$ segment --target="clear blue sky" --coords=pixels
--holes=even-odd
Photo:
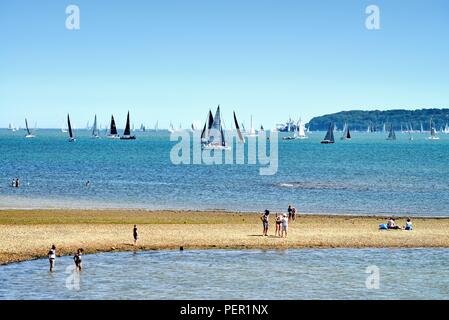
[[[101,123],[107,123],[112,112],[123,127],[128,108],[137,127],[142,122],[152,127],[157,119],[160,127],[167,127],[169,121],[185,127],[195,120],[204,121],[208,110],[221,104],[229,128],[234,108],[242,122],[248,123],[252,113],[256,124],[270,128],[292,116],[308,120],[314,116],[342,110],[437,107],[449,107],[449,1],[377,0],[364,1],[348,0],[309,1],[289,0],[207,0],[121,1],[79,0],[67,1],[13,0],[0,2],[0,128],[11,122],[23,126],[24,116],[33,124],[37,120],[39,127],[60,127],[69,111],[76,127],[83,127],[97,113]],[[70,31],[65,28],[65,7],[70,4],[77,4],[81,12],[81,30]],[[371,4],[379,5],[381,12],[381,30],[371,31],[365,28],[365,8]]]

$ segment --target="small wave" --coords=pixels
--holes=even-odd
[[[293,189],[316,190],[327,190],[325,189],[334,190],[366,190],[370,189],[366,186],[357,186],[348,184],[336,183],[320,183],[298,182],[292,182],[290,183],[281,183],[274,185],[277,187]]]

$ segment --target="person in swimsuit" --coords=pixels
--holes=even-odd
[[[137,225],[134,225],[133,231],[134,245],[138,244],[137,243],[138,237],[138,232]]]
[[[282,216],[283,215],[279,214],[276,213],[275,223],[276,222],[275,236],[279,236],[280,238],[281,234],[281,230]]]
[[[78,249],[76,254],[75,255],[73,259],[74,259],[76,270],[82,271],[82,260],[81,256],[84,250],[81,248],[79,249]]]
[[[269,217],[269,210],[265,210],[265,212],[261,217],[261,219],[263,223],[263,236],[268,236]]]
[[[56,249],[55,245],[52,245],[52,246],[49,252],[48,251],[48,255],[50,266],[50,272],[53,272],[54,270],[56,254]]]
[[[402,229],[401,227],[396,225],[395,220],[394,218],[390,218],[387,223],[387,227],[388,229],[399,230],[397,229]]]

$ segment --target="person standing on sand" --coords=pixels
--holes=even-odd
[[[266,209],[264,213],[261,217],[261,219],[263,223],[263,236],[268,236],[269,217],[269,210]]]
[[[134,225],[133,231],[134,245],[138,244],[137,243],[138,237],[138,232],[137,225]]]
[[[76,270],[81,271],[82,269],[82,260],[81,256],[84,250],[81,248],[77,250],[77,252],[73,258],[75,263]]]
[[[13,178],[12,180],[11,187],[15,187],[16,185],[16,180]]]
[[[16,188],[19,188],[20,186],[20,182],[19,178],[16,178],[15,185]]]
[[[289,219],[287,218],[287,214],[284,213],[282,220],[282,226],[281,237],[284,237],[284,234],[286,238],[287,236],[288,225]]]
[[[53,272],[54,270],[56,254],[56,249],[55,245],[52,245],[52,246],[49,252],[48,251],[48,255],[50,266],[50,272]]]
[[[288,220],[291,221],[292,217],[292,207],[290,203],[288,206],[288,211],[287,209],[288,213]]]
[[[292,221],[295,221],[296,219],[296,208],[294,207],[292,207],[292,212],[291,217],[292,215]]]
[[[281,234],[281,230],[282,216],[281,214],[276,213],[275,224],[276,222],[275,231],[275,236],[279,236],[280,238]]]

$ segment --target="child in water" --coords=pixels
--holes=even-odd
[[[50,272],[53,272],[54,270],[56,254],[56,249],[55,245],[52,245],[52,246],[49,252],[48,251],[48,255],[50,266]]]
[[[75,255],[73,259],[74,259],[75,265],[77,270],[81,271],[82,269],[82,261],[81,256],[84,250],[81,248],[79,249],[78,249],[76,254]]]

